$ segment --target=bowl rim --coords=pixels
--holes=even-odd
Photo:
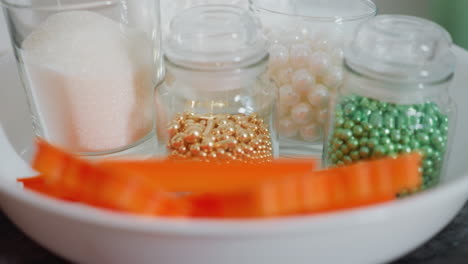
[[[396,215],[405,210],[412,210],[416,207],[425,206],[432,209],[432,201],[446,199],[458,195],[463,195],[465,202],[468,198],[468,172],[464,172],[460,177],[444,181],[434,188],[406,198],[380,204],[340,211],[313,215],[291,216],[267,219],[228,220],[148,217],[109,211],[81,204],[76,204],[52,198],[20,188],[0,184],[0,195],[6,195],[15,200],[25,203],[40,210],[79,222],[100,227],[137,232],[143,232],[147,234],[158,233],[185,235],[234,237],[239,236],[265,236],[289,233],[300,233],[306,230],[312,230],[317,233],[324,232],[331,229],[335,231],[337,226],[344,227],[349,226],[366,225],[382,221],[390,215]],[[8,210],[3,211],[8,215]]]

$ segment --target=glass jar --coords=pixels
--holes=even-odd
[[[150,155],[156,151],[156,145],[153,96],[156,83],[162,79],[162,59],[160,45],[159,12],[159,0],[92,1],[88,0],[35,1],[25,0],[1,0],[8,25],[21,76],[29,101],[35,135],[77,154],[90,156],[139,154]]]
[[[375,15],[377,7],[369,0],[280,0],[276,1],[264,0],[249,0],[251,9],[261,20],[267,36],[271,42],[269,66],[269,74],[279,87],[278,114],[278,129],[280,137],[280,149],[281,155],[297,154],[314,155],[320,155],[322,151],[323,134],[328,113],[328,105],[329,95],[333,93],[343,78],[342,62],[343,54],[343,48],[357,25]]]
[[[338,166],[355,162],[361,160],[377,158],[418,151],[423,154],[423,188],[431,187],[438,182],[450,149],[451,134],[455,125],[455,106],[449,94],[448,88],[454,73],[455,59],[450,49],[452,41],[449,34],[437,24],[420,18],[413,17],[384,15],[376,17],[364,24],[357,30],[354,40],[345,54],[345,78],[343,84],[331,101],[332,112],[323,157],[326,166]]]
[[[266,76],[268,55],[267,42],[262,33],[259,23],[247,10],[237,7],[225,5],[206,5],[188,9],[178,14],[171,24],[170,34],[165,42],[165,53],[166,75],[165,81],[157,88],[156,102],[157,108],[158,137],[161,146],[166,146],[167,156],[172,159],[186,159],[208,161],[222,161],[237,160],[245,162],[262,162],[271,160],[276,154],[277,143],[273,116],[274,112],[275,86]]]
[[[248,7],[248,0],[160,0],[161,6],[161,22],[163,33],[163,39],[169,34],[170,27],[170,23],[174,17],[176,15],[180,12],[186,9],[202,5],[211,5],[215,4],[219,5],[223,4],[224,5],[232,5],[240,7],[247,9]]]

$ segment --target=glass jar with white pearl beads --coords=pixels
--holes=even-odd
[[[422,156],[421,170],[423,178],[421,189],[427,189],[438,183],[444,170],[455,124],[456,107],[449,93],[449,87],[455,71],[455,58],[451,50],[452,40],[447,31],[437,24],[421,18],[395,15],[382,15],[372,19],[358,28],[354,39],[345,51],[345,75],[343,83],[331,99],[330,127],[327,131],[327,139],[324,150],[323,159],[325,166],[339,166],[353,163],[358,161],[399,155],[404,153],[419,152]]]
[[[170,159],[181,160],[196,160],[213,162],[238,161],[249,163],[258,163],[271,161],[278,152],[274,113],[276,90],[275,83],[269,80],[267,73],[268,51],[268,42],[263,33],[259,21],[246,9],[225,5],[205,5],[187,9],[175,16],[171,25],[170,33],[165,42],[165,54],[166,76],[165,81],[156,88],[156,109],[158,137],[161,146],[166,146],[165,152]]]
[[[249,0],[251,9],[260,19],[270,43],[269,74],[278,86],[279,99],[277,103],[278,130],[280,137],[280,155],[320,155],[322,151],[324,129],[328,116],[328,106],[329,96],[341,84],[343,77],[342,61],[343,57],[343,48],[350,39],[356,26],[362,22],[374,16],[377,8],[371,0],[280,0],[276,1],[264,0]]]

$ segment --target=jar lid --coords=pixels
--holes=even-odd
[[[266,39],[262,33],[260,22],[247,10],[238,7],[227,5],[205,5],[187,9],[174,17],[170,26],[170,32],[168,37],[164,44],[165,55],[171,62],[180,66],[202,70],[229,70],[254,65],[265,59],[268,54],[267,49],[267,43]]]
[[[455,67],[455,58],[451,50],[452,40],[450,34],[438,24],[422,18],[398,15],[380,15],[359,26],[355,33],[354,39],[346,50],[345,55],[346,64],[353,70],[361,74],[377,79],[394,82],[429,83],[445,80],[453,74]]]

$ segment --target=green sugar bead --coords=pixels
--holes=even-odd
[[[362,126],[357,125],[353,128],[353,132],[355,136],[361,136],[363,134],[364,130],[362,127]]]
[[[390,105],[386,102],[382,102],[381,100],[378,104],[379,108],[381,109],[385,109]]]
[[[433,168],[434,165],[432,161],[431,160],[426,158],[425,160],[424,158],[423,164],[423,168],[426,169]]]
[[[358,110],[356,110],[351,116],[352,119],[356,122],[362,122],[364,118],[362,112]]]
[[[416,116],[409,116],[408,119],[408,124],[410,128],[415,129],[419,124],[419,118]]]
[[[347,165],[351,164],[353,161],[351,157],[349,156],[344,156],[343,159],[344,164]]]
[[[373,152],[373,156],[379,158],[385,156],[386,152],[387,154],[387,149],[383,146],[381,145],[379,145],[375,147]]]
[[[330,160],[332,164],[336,164],[334,163],[338,162],[338,158],[337,158],[336,154],[332,154],[331,153],[330,157],[329,161]]]
[[[335,116],[338,117],[343,117],[344,115],[343,110],[342,112],[341,107],[337,107],[336,111],[335,112]]]
[[[376,148],[379,145],[378,138],[370,138],[368,141],[368,147],[372,149]]]
[[[442,134],[447,135],[449,130],[449,126],[445,124],[443,124],[440,126],[440,130]]]
[[[381,136],[390,136],[391,132],[391,130],[387,128],[384,128],[380,129],[380,132]]]
[[[351,115],[356,109],[356,107],[354,103],[348,102],[344,107],[344,114],[349,115]]]
[[[396,143],[395,146],[395,151],[398,153],[402,153],[404,148],[404,146],[402,144],[398,143]]]
[[[370,115],[369,122],[373,127],[381,127],[383,122],[382,117],[379,113],[375,112]]]
[[[434,179],[436,175],[435,170],[431,167],[427,167],[429,168],[423,168],[423,177],[425,178]]]
[[[439,107],[433,102],[428,102],[424,104],[424,111],[428,114],[432,115],[436,115],[440,113]]]
[[[362,148],[362,146],[367,146],[368,144],[368,140],[370,140],[366,137],[363,137],[359,139],[359,144]]]
[[[345,122],[344,118],[340,117],[337,116],[335,119],[335,125],[336,127],[340,127],[343,126],[344,122]]]
[[[369,157],[370,153],[370,149],[368,147],[362,146],[359,151],[359,154],[361,158],[365,158]]]
[[[436,128],[432,127],[426,127],[425,130],[428,135],[431,135],[435,133],[436,130],[437,132]]]
[[[444,125],[448,125],[449,121],[449,120],[448,116],[441,114],[439,116],[440,124]]]
[[[372,110],[371,110],[368,108],[363,108],[362,111],[362,113],[364,117],[368,117],[372,114]]]
[[[427,134],[423,132],[419,132],[416,137],[417,137],[417,141],[418,139],[422,145],[428,144],[430,142],[430,138]]]
[[[395,145],[391,143],[387,144],[385,146],[386,150],[387,148],[387,153],[394,155],[396,155],[396,150],[397,152]]]
[[[388,114],[386,114],[385,116],[384,114],[384,119],[383,123],[385,127],[389,129],[393,129],[395,126],[395,121],[394,117]]]
[[[351,150],[355,150],[359,145],[359,141],[355,138],[351,138],[348,142],[347,144],[348,146]]]
[[[373,130],[373,126],[369,123],[368,122],[364,122],[362,125],[362,126],[365,131],[369,131]]]
[[[341,139],[343,140],[347,140],[352,137],[352,131],[348,129],[344,129],[341,134]]]
[[[421,145],[420,144],[416,139],[412,138],[409,144],[412,149],[415,150],[419,149]]]
[[[404,115],[399,115],[398,117],[397,115],[395,122],[395,126],[399,129],[406,129],[408,126],[408,118]]]
[[[337,167],[344,166],[345,165],[343,161],[339,161],[336,163]]]
[[[380,108],[379,107],[376,101],[371,101],[369,104],[368,108],[372,111],[376,111]]]
[[[422,146],[424,147],[421,147],[420,151],[421,151],[425,158],[430,158],[432,155],[433,157],[434,151],[431,147],[427,146]]]
[[[336,153],[335,154],[337,158],[338,159],[342,159],[344,155],[342,151],[338,150],[334,152]]]
[[[387,145],[392,143],[391,139],[388,137],[383,137],[380,139],[380,143],[384,145]]]
[[[344,122],[343,126],[345,129],[349,129],[354,127],[354,122],[350,120],[348,120]]]
[[[401,153],[406,153],[408,154],[413,152],[413,149],[411,147],[402,145],[403,147],[401,151]]]
[[[401,141],[402,137],[401,138],[401,134],[399,130],[392,130],[390,134],[391,140],[396,143]]]
[[[431,138],[431,142],[434,147],[438,150],[441,150],[445,148],[446,143],[443,136],[437,135],[433,135]]]
[[[344,146],[341,146],[340,151],[345,155],[346,155],[350,152],[350,148],[346,145],[342,145]]]
[[[401,129],[399,130],[402,136],[409,136],[413,135],[413,130],[411,130],[407,128],[403,129]]]
[[[374,138],[378,138],[380,137],[380,133],[379,130],[375,129],[374,129],[370,131],[369,136],[369,137]]]
[[[370,100],[368,98],[364,97],[360,99],[359,105],[362,107],[368,107],[370,103]]]
[[[332,143],[332,147],[334,150],[338,150],[344,143],[343,141],[337,138],[334,138]]]
[[[358,161],[360,158],[360,152],[355,150],[354,152],[353,150],[350,154],[350,158],[351,157],[353,161]]]
[[[398,108],[397,108],[393,106],[393,107],[387,109],[387,114],[392,116],[395,117],[399,116],[399,112]]]
[[[423,118],[422,123],[425,129],[426,128],[433,128],[436,124],[434,118],[433,118],[429,115],[427,115]]]

